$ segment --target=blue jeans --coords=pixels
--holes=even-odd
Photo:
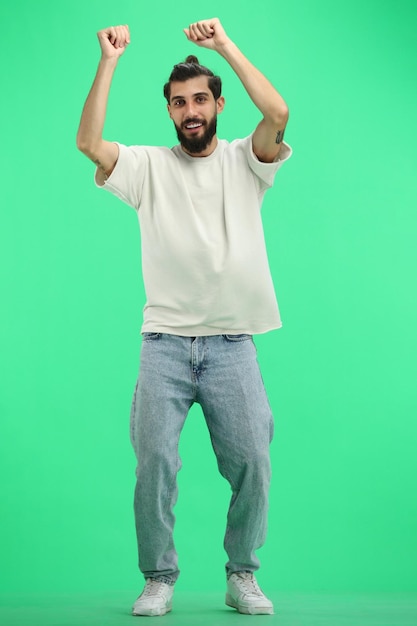
[[[264,542],[266,536],[270,466],[269,446],[273,433],[273,421],[256,356],[256,348],[250,335],[223,335],[196,337],[187,337],[161,333],[144,333],[142,345],[139,376],[132,403],[131,418],[131,439],[138,461],[134,505],[140,569],[146,577],[158,577],[173,584],[179,575],[178,561],[173,539],[174,517],[173,509],[177,499],[177,473],[181,466],[178,450],[180,434],[190,408],[194,403],[201,404],[220,472],[229,482],[232,490],[224,544],[229,560],[226,566],[227,575],[237,571],[254,571],[260,567],[255,552]]]

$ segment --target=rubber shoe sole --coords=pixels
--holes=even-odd
[[[172,601],[166,607],[158,608],[152,608],[148,609],[144,608],[135,610],[134,608],[132,611],[132,616],[146,616],[150,617],[155,616],[163,616],[172,610]]]
[[[274,614],[273,607],[258,606],[250,605],[246,606],[236,601],[231,595],[227,593],[225,602],[227,606],[237,609],[238,612],[242,614],[253,615],[262,614],[266,615],[270,615]]]

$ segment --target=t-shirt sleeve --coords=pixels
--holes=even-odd
[[[248,162],[250,168],[259,180],[260,188],[261,191],[266,189],[272,186],[276,174],[285,161],[289,159],[292,153],[291,147],[285,142],[283,142],[279,154],[273,162],[269,163],[261,162],[256,156],[253,151],[252,144],[252,135],[243,139],[245,152],[247,156]]]
[[[99,187],[107,190],[138,211],[140,204],[143,186],[147,174],[149,161],[146,149],[142,146],[127,146],[118,143],[119,152],[118,159],[112,173],[102,185],[99,184],[95,174],[95,184]]]

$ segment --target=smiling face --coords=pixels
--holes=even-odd
[[[215,148],[217,144],[216,130],[217,116],[224,109],[224,99],[221,95],[216,102],[208,84],[208,76],[199,76],[185,81],[171,83],[170,103],[168,105],[168,112],[175,125],[178,138],[184,151],[193,156],[208,156]]]

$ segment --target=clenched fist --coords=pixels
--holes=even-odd
[[[126,25],[121,25],[117,26],[112,26],[102,30],[97,33],[103,57],[106,58],[117,58],[121,56],[130,42],[130,38],[129,27]]]
[[[229,40],[218,18],[210,18],[212,19],[203,20],[190,24],[189,28],[185,28],[184,32],[189,41],[190,41],[201,47],[209,48],[215,50],[226,44]]]

